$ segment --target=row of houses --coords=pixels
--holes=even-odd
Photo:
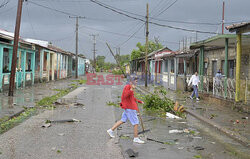
[[[153,52],[148,55],[148,71],[149,73],[148,82],[162,85],[166,88],[174,90],[178,90],[187,91],[189,87],[187,85],[191,75],[198,71],[201,83],[198,89],[202,92],[210,93],[215,96],[238,101],[245,101],[249,100],[250,80],[249,81],[250,69],[250,64],[249,60],[250,50],[250,35],[244,34],[244,33],[249,31],[250,23],[243,23],[241,24],[227,27],[231,32],[235,32],[238,34],[229,34],[217,35],[201,41],[196,42],[191,44],[189,49],[173,51],[166,47],[162,49]],[[134,73],[143,79],[145,79],[144,75],[145,69],[145,58],[140,58],[131,61],[130,66],[131,73]],[[219,72],[221,72],[220,79],[215,75]]]
[[[19,42],[17,56],[17,65],[16,70],[15,85],[17,89],[23,87],[27,85],[33,85],[38,82],[46,82],[70,77],[75,75],[76,61],[76,57],[74,53],[69,52],[57,47],[46,41],[31,39],[25,39],[20,37]],[[0,30],[0,91],[8,90],[9,84],[13,51],[13,46],[14,34],[4,30]],[[87,60],[84,55],[80,54],[78,57],[78,75],[80,76],[85,74],[85,64]]]

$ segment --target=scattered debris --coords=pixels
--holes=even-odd
[[[186,133],[190,133],[190,130],[188,129],[184,129],[183,132]]]
[[[163,148],[159,148],[158,150],[165,150],[167,148],[161,147]]]
[[[192,157],[194,158],[202,158],[201,155],[196,155],[194,156]]]
[[[176,143],[172,142],[164,142],[164,144],[170,145],[174,145]]]
[[[212,142],[210,143],[215,144],[215,142]]]
[[[56,147],[52,147],[53,152],[55,149],[56,151]]]
[[[62,133],[57,134],[60,136],[64,136],[66,134]]]
[[[85,105],[81,103],[73,103],[73,106],[76,107],[83,107]]]
[[[120,138],[123,139],[130,139],[130,136],[128,135],[120,135]]]
[[[180,150],[184,149],[184,147],[178,147],[178,150]]]
[[[188,122],[179,122],[177,123],[185,124]]]
[[[192,138],[197,139],[202,139],[202,137],[195,136]]]
[[[194,149],[200,151],[198,150],[202,150],[206,149],[200,146],[196,146],[195,148],[194,146]]]
[[[121,106],[117,103],[116,105],[114,102],[109,101],[105,103],[109,106],[112,106],[119,107]]]
[[[61,150],[57,150],[57,153],[61,153]]]
[[[219,116],[215,114],[211,114],[210,117],[210,119],[214,119],[212,118]]]
[[[248,117],[242,117],[242,119],[248,119]]]
[[[47,128],[51,126],[51,123],[44,123],[46,124],[42,125],[43,128]]]
[[[64,103],[60,102],[59,101],[59,100],[53,103],[56,105],[64,105]]]
[[[81,121],[73,118],[73,119],[57,120],[49,120],[45,121],[48,123],[58,123],[71,122],[81,122]]]
[[[151,121],[156,120],[156,118],[153,118],[149,119],[143,122],[147,122]]]
[[[125,152],[127,153],[129,157],[138,157],[139,152],[135,152],[131,149],[127,149]]]
[[[138,132],[138,136],[140,134],[143,134],[150,131],[150,129],[146,129],[148,130],[145,130]]]
[[[181,119],[181,118],[168,112],[166,114],[166,118],[177,119]]]
[[[170,134],[175,133],[183,133],[185,131],[181,130],[169,130],[169,132]]]
[[[164,142],[156,140],[151,138],[147,138],[147,140],[152,141],[163,144],[166,144]]]

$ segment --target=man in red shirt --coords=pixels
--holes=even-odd
[[[140,139],[139,140],[138,133],[138,128],[139,120],[137,116],[138,106],[137,107],[137,102],[139,103],[143,103],[143,101],[137,100],[134,96],[134,92],[135,86],[137,83],[137,78],[135,78],[132,82],[124,87],[121,99],[121,103],[120,105],[122,109],[124,109],[121,120],[114,124],[112,128],[108,130],[107,131],[110,137],[114,138],[115,137],[114,132],[114,130],[122,124],[129,120],[130,122],[134,127],[134,137],[133,142],[141,144],[146,143]]]

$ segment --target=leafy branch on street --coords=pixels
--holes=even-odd
[[[184,107],[179,105],[178,102],[175,102],[170,99],[166,97],[167,92],[166,90],[160,87],[154,90],[154,93],[143,96],[140,94],[136,93],[137,98],[144,101],[144,108],[148,111],[152,111],[157,112],[161,114],[165,114],[167,112],[171,113],[180,117],[185,117],[184,111]]]

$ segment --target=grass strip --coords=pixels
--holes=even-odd
[[[33,115],[37,112],[37,109],[35,108],[28,108],[30,109],[25,109],[25,111],[18,116],[16,117],[14,117],[8,120],[1,123],[0,124],[0,134],[1,134],[7,131],[15,126],[19,124]]]

